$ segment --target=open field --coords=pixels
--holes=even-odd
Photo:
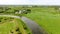
[[[50,7],[40,7],[42,8],[38,7],[39,8],[35,7],[37,8],[33,7],[35,8],[31,8],[31,13],[24,15],[27,17],[33,20],[39,24],[42,28],[50,34],[60,34],[60,16],[59,11],[58,13],[55,9],[54,11],[54,8]]]
[[[44,6],[36,7],[36,6],[35,7],[27,7],[27,6],[26,7],[13,7],[14,6],[4,7],[2,8],[0,7],[0,15],[4,14],[3,15],[6,14],[6,15],[16,15],[16,16],[24,16],[32,20],[32,21],[35,21],[39,26],[42,27],[46,32],[48,32],[48,34],[60,34],[60,9],[58,9],[58,7],[57,8],[53,6],[51,7],[51,6],[49,6],[47,7],[47,6],[44,7]],[[8,20],[5,21],[4,19],[6,18],[2,19],[1,25],[0,25],[0,32],[1,32],[1,34],[5,34],[6,33],[6,34],[8,34],[8,33],[10,34],[10,30],[13,30],[14,34],[18,32],[15,31],[15,28],[17,28],[16,25],[19,27],[19,30],[22,34],[30,34],[31,32],[30,32],[29,28],[28,29],[24,27],[28,27],[24,24],[24,22],[22,22],[20,19],[17,19],[15,18],[12,21],[9,21],[10,20],[10,18],[7,18]],[[30,13],[26,13],[27,12],[20,14],[17,13],[17,14],[15,14],[15,12],[20,10],[26,10],[26,9],[30,9],[31,11]],[[2,32],[5,32],[5,33]],[[8,22],[10,22],[8,23]],[[0,19],[1,20],[1,19]],[[18,22],[18,23],[17,23]],[[25,30],[26,29],[26,30]]]
[[[21,19],[9,17],[5,16],[7,17],[0,16],[0,34],[32,34],[28,27],[25,25],[25,23],[20,20]]]

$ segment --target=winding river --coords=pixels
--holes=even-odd
[[[22,17],[9,15],[0,15],[1,16],[12,17],[21,19],[31,30],[32,32],[32,34],[48,34],[37,24],[35,24],[37,23],[31,20],[26,17],[22,16]]]

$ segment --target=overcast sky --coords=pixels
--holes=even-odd
[[[0,0],[0,5],[60,5],[60,0]]]

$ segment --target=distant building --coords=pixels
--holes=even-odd
[[[60,11],[60,8],[59,9]]]
[[[20,11],[16,11],[15,14],[21,14],[22,13],[21,9]]]
[[[15,14],[26,14],[31,12],[31,10],[29,9],[26,10],[25,8],[24,10],[20,10],[15,12]]]

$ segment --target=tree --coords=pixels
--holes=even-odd
[[[57,13],[60,13],[60,7],[59,6],[55,6],[54,8]]]
[[[27,9],[27,11],[26,9],[27,13],[31,13],[31,9]]]

